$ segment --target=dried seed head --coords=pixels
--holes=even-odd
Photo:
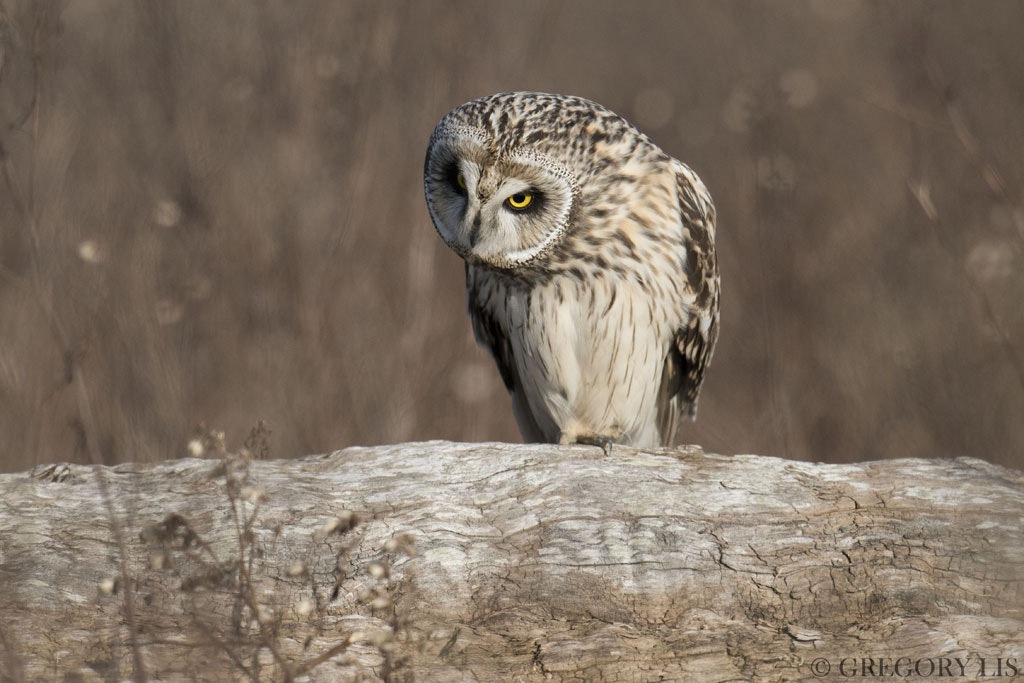
[[[399,534],[394,536],[385,543],[385,550],[388,552],[402,552],[412,557],[413,551],[414,541],[412,536],[408,534]]]
[[[260,488],[252,486],[243,486],[240,491],[241,497],[247,500],[251,504],[255,504],[258,502],[265,502],[268,498],[263,490]]]
[[[379,647],[387,643],[393,639],[393,635],[390,631],[383,629],[374,629],[367,632],[366,633],[363,639],[374,645]]]
[[[338,516],[325,522],[319,531],[319,535],[326,536],[335,533],[344,533],[355,527],[359,522],[357,515],[350,511],[346,510],[341,512]]]
[[[356,515],[352,511],[344,510],[339,514],[338,518],[340,522],[348,528],[351,528],[357,524],[358,522]]]
[[[94,240],[89,239],[84,241],[79,244],[78,253],[83,262],[96,264],[102,262],[102,254],[98,243]]]
[[[168,199],[164,199],[157,202],[153,212],[153,219],[159,225],[167,228],[172,227],[178,224],[182,217],[182,212],[180,206],[174,201]]]
[[[151,554],[150,559],[150,568],[157,571],[162,570],[167,565],[168,559],[167,555],[162,552],[156,552]]]

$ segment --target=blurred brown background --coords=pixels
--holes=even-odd
[[[490,358],[474,344],[464,306],[463,268],[430,225],[422,194],[422,162],[428,136],[443,113],[469,99],[496,91],[535,89],[587,96],[625,116],[704,177],[718,204],[724,321],[696,424],[685,424],[678,438],[723,453],[747,452],[825,461],[970,455],[1024,467],[1024,125],[1024,3],[998,2],[605,2],[149,2],[0,0],[0,469],[14,470],[49,461],[87,461],[84,434],[92,433],[106,462],[182,457],[198,422],[221,428],[236,445],[259,419],[268,420],[273,456],[291,457],[349,446],[424,439],[519,440],[509,402]]]

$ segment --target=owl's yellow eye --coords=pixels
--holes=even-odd
[[[459,172],[456,176],[455,180],[458,187],[462,190],[467,190],[467,185],[463,173]]]
[[[511,195],[507,200],[508,205],[515,210],[522,210],[528,207],[533,202],[534,198],[533,194],[529,193],[519,193]]]

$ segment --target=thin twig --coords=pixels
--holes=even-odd
[[[26,190],[27,200],[23,199],[13,179],[8,158],[3,159],[3,176],[28,226],[31,246],[31,261],[35,281],[26,287],[31,297],[44,313],[63,355],[71,359],[69,381],[74,387],[76,403],[84,432],[87,452],[91,462],[117,548],[125,614],[129,629],[129,641],[132,652],[135,680],[144,683],[148,680],[138,640],[133,588],[128,563],[128,554],[123,532],[104,474],[102,457],[98,446],[96,429],[84,373],[70,352],[71,348],[70,339],[53,310],[41,294],[40,277],[41,252],[36,214],[34,181],[38,162],[39,135],[41,118],[42,58],[43,31],[48,24],[47,10],[43,9],[36,15],[31,38],[31,53],[33,68],[33,99],[31,107],[31,149],[29,157],[29,171]],[[3,272],[8,279],[20,285],[19,277]]]
[[[251,567],[247,561],[247,544],[245,534],[248,529],[241,526],[235,495],[231,492],[229,483],[229,499],[236,531],[239,542],[239,550],[238,565],[240,577],[242,597],[256,620],[261,640],[270,651],[276,663],[281,667],[286,681],[294,681],[294,676],[286,660],[277,645],[276,639],[271,636],[261,616],[259,606],[255,596],[251,571]],[[231,476],[229,471],[227,477]]]
[[[929,62],[924,67],[934,91],[943,96],[946,113],[956,137],[973,163],[980,169],[983,181],[1002,201],[1007,201],[1006,185],[997,169],[985,156],[978,139],[970,129],[955,96],[943,85],[944,77],[939,66],[934,62]],[[948,257],[962,273],[970,289],[982,302],[982,313],[997,334],[999,346],[1009,362],[1019,385],[1024,392],[1024,363],[1018,355],[1012,339],[999,320],[987,291],[975,282],[965,263],[945,241],[939,238],[939,244]],[[933,205],[930,211],[927,205],[917,197],[929,219],[933,222],[939,222]]]
[[[316,657],[301,664],[296,670],[295,675],[298,676],[307,673],[316,667],[348,649],[352,642],[352,633],[340,643],[327,650]]]

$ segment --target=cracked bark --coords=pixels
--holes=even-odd
[[[250,531],[252,590],[265,621],[261,632],[238,587],[239,542],[220,461],[189,459],[154,465],[122,465],[105,470],[127,541],[142,655],[150,675],[159,680],[244,678],[283,679],[313,661],[310,680],[396,679],[435,680],[784,680],[812,678],[811,662],[822,657],[832,668],[825,680],[847,680],[837,669],[842,658],[979,658],[1024,660],[1024,474],[973,459],[881,461],[850,465],[823,465],[754,456],[705,455],[698,449],[639,451],[618,447],[607,457],[598,448],[432,442],[365,448],[291,461],[254,461],[239,500],[266,494]],[[118,555],[91,467],[51,466],[0,478],[0,677],[48,680],[70,674],[88,679],[122,679],[133,674],[118,577]],[[154,527],[176,514],[198,538],[189,555],[154,541]],[[359,524],[324,528],[346,511],[356,513]],[[398,534],[415,544],[408,556],[387,543]]]

